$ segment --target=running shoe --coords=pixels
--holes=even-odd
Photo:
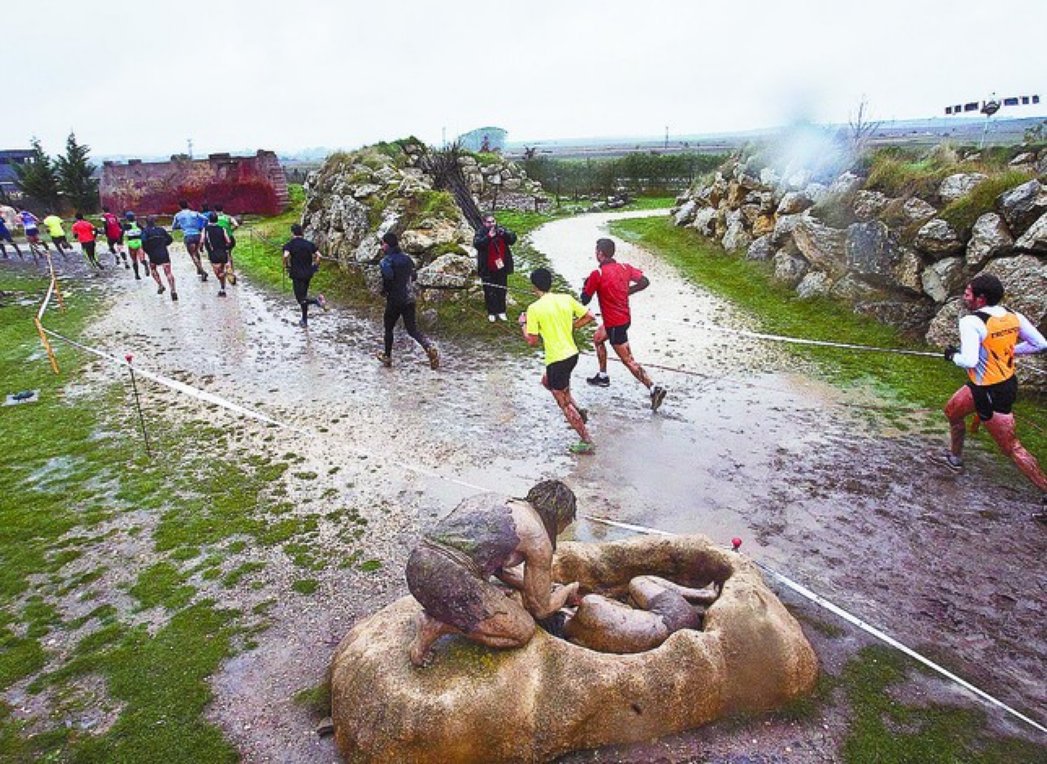
[[[497,319],[501,321],[507,321],[507,314],[505,313],[501,313],[497,315]]]
[[[157,293],[158,295],[162,294],[166,291],[164,286],[160,285],[159,287],[158,285]]]
[[[963,463],[961,459],[957,457],[947,450],[936,451],[928,452],[927,456],[933,462],[946,467],[955,474],[960,474],[963,470]]]
[[[439,355],[436,346],[431,345],[426,349],[426,353],[429,359],[431,369],[436,370],[439,368]]]
[[[586,378],[587,383],[590,385],[600,387],[609,387],[610,383],[609,377],[605,374],[597,373],[596,375]]]
[[[317,302],[319,306],[322,310],[327,311],[328,309],[328,302],[322,293],[317,295]]]
[[[1047,525],[1047,494],[1044,494],[1041,501],[1040,511],[1032,516],[1034,520],[1042,524]]]
[[[381,362],[384,367],[388,368],[392,366],[392,361],[391,357],[387,355],[383,352],[379,351],[376,355],[376,358]]]
[[[172,301],[178,301],[178,297],[177,292],[173,291],[171,293],[171,297]]]
[[[589,442],[584,441],[580,441],[568,447],[568,451],[576,455],[587,455],[595,453],[595,445]]]
[[[497,319],[495,315],[493,314],[488,314],[488,320],[490,323],[494,323]]]
[[[298,323],[299,326],[303,328],[307,328],[308,327],[308,323],[306,319],[301,319]]]
[[[218,291],[218,296],[223,298],[227,296],[226,292],[223,288]]]
[[[202,282],[206,282],[208,279],[208,274],[205,272],[201,271],[199,274],[201,281]]]
[[[655,386],[652,390],[650,395],[651,403],[651,410],[656,412],[663,402],[667,393],[666,389],[660,386]]]

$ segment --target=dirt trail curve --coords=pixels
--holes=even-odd
[[[399,333],[391,371],[372,359],[380,337],[379,321],[335,310],[315,316],[303,332],[289,291],[275,294],[243,279],[226,300],[216,299],[214,281],[195,281],[184,254],[175,254],[180,302],[156,295],[152,281],[128,282],[125,272],[109,272],[97,282],[115,295],[109,313],[94,326],[92,341],[118,355],[133,351],[137,363],[275,416],[301,432],[281,431],[274,452],[295,451],[306,459],[298,468],[321,476],[308,488],[317,495],[332,487],[369,520],[362,557],[384,560],[381,572],[365,574],[338,568],[336,529],[330,529],[332,560],[314,597],[296,597],[281,588],[269,629],[257,636],[258,647],[229,661],[213,682],[216,695],[212,715],[249,761],[308,762],[333,758],[331,739],[316,739],[306,714],[290,700],[295,691],[319,682],[335,644],[355,620],[405,592],[401,569],[413,540],[473,489],[452,481],[409,472],[402,464],[521,496],[536,479],[560,476],[577,489],[580,511],[677,532],[702,532],[723,543],[736,534],[746,539],[745,550],[917,648],[932,645],[960,675],[1043,719],[1047,690],[1042,682],[1045,651],[1042,612],[1047,579],[1041,567],[1047,534],[1027,520],[1035,493],[1010,466],[981,450],[972,451],[967,474],[954,478],[923,463],[923,451],[943,438],[876,430],[854,402],[870,402],[813,381],[781,348],[681,326],[686,317],[743,327],[746,321],[732,307],[685,282],[652,255],[619,242],[619,258],[644,269],[653,285],[633,299],[632,344],[639,360],[700,371],[711,378],[654,370],[653,377],[671,391],[661,412],[652,416],[642,387],[613,363],[610,389],[587,388],[583,379],[595,370],[595,356],[584,354],[575,375],[576,396],[590,409],[597,454],[573,458],[563,449],[572,439],[548,393],[539,387],[541,359],[514,357],[489,347],[441,345],[444,367],[433,374],[416,346]],[[575,288],[595,265],[592,247],[612,215],[588,215],[550,223],[531,238]],[[144,405],[167,416],[230,418],[147,384]],[[741,730],[692,733],[706,746],[729,751]],[[581,520],[572,532],[580,539],[618,538],[624,533]],[[272,452],[264,428],[243,420],[242,442]],[[220,595],[245,610],[274,590]],[[287,562],[273,562],[286,568],[284,586],[296,575]],[[505,343],[522,342],[510,323]],[[832,741],[809,760],[824,760]]]

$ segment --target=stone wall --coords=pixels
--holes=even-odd
[[[1039,176],[998,195],[993,210],[978,217],[970,230],[956,230],[939,214],[948,203],[968,196],[987,176],[976,173],[956,173],[944,178],[933,192],[894,198],[866,187],[866,178],[851,170],[832,177],[815,178],[801,170],[783,178],[771,167],[760,167],[756,160],[736,157],[725,163],[710,181],[697,185],[679,198],[671,213],[677,226],[690,226],[729,250],[773,264],[775,278],[792,286],[803,297],[823,295],[849,302],[857,313],[869,315],[938,346],[957,342],[956,319],[962,309],[960,297],[967,281],[980,271],[998,275],[1007,289],[1006,304],[1026,315],[1042,331],[1047,329],[1047,150],[1041,157],[1030,151],[1016,157],[1012,165]]]
[[[419,284],[424,287],[451,287],[475,281],[475,251],[472,246],[473,231],[448,192],[435,189],[433,176],[421,168],[424,148],[419,144],[405,142],[365,148],[355,152],[332,154],[320,169],[309,174],[305,187],[306,203],[302,221],[307,236],[316,242],[324,254],[337,258],[343,267],[360,269],[373,290],[381,285],[376,265],[381,256],[379,240],[387,232],[397,233],[403,250],[414,258],[419,268]],[[471,193],[481,209],[488,209],[497,194],[498,208],[503,208],[514,199],[522,199],[533,205],[534,196],[544,197],[540,185],[528,179],[521,167],[492,155],[483,155],[483,162],[468,154],[460,156],[459,163]],[[464,292],[423,289],[422,299],[452,299]]]
[[[155,162],[145,163],[133,160],[125,164],[106,162],[103,167],[99,191],[102,203],[115,212],[133,211],[139,214],[172,214],[178,211],[180,200],[187,200],[194,209],[199,209],[205,203],[224,205],[226,211],[238,215],[248,213],[273,216],[288,208],[289,198],[286,178],[275,154],[270,151],[259,150],[255,156],[235,157],[225,154],[215,154],[203,160],[173,159],[169,162]]]

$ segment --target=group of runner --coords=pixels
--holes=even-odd
[[[98,236],[105,236],[114,267],[119,267],[122,260],[125,269],[132,270],[136,280],[141,280],[143,270],[155,280],[159,295],[170,290],[172,300],[178,300],[168,247],[173,241],[170,232],[158,225],[155,216],[146,216],[144,227],[134,212],[128,210],[120,218],[107,206],[103,206],[99,225],[87,220],[83,213],[77,211],[71,230],[89,264],[100,270],[104,267],[97,257],[96,249]],[[240,225],[236,218],[226,213],[221,205],[204,205],[202,212],[193,210],[185,200],[173,220],[173,230],[183,230],[184,242],[201,281],[206,283],[208,276],[201,263],[201,250],[205,251],[220,287],[217,295],[225,298],[227,281],[234,280],[232,253],[236,243],[234,232]],[[16,214],[16,220],[23,230],[32,255],[46,254],[48,247],[40,232],[42,225],[58,253],[75,251],[66,236],[63,219],[51,212],[41,220],[29,210],[21,209]],[[0,217],[0,253],[7,258],[6,244],[10,244],[21,258],[22,252],[15,242],[8,224]],[[166,288],[159,277],[162,271],[167,282]]]

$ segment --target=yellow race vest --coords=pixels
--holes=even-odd
[[[974,384],[985,386],[996,384],[1010,379],[1014,374],[1014,349],[1018,341],[1020,329],[1018,317],[1009,311],[1002,316],[992,316],[978,310],[975,314],[986,324],[987,334],[979,349],[979,360],[976,367],[967,370],[970,379]]]

